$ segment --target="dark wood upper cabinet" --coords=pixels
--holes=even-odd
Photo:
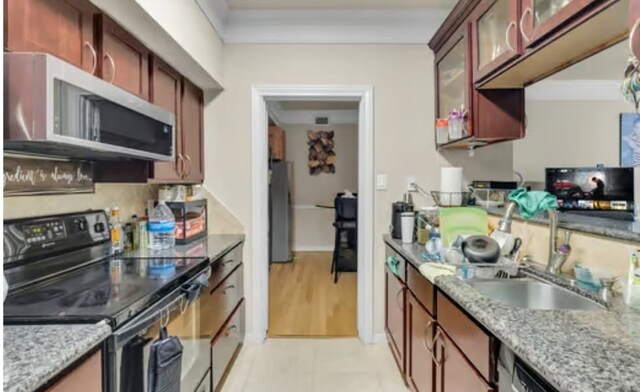
[[[415,392],[432,392],[434,385],[434,364],[432,359],[433,341],[436,325],[435,321],[415,297],[411,293],[407,293],[406,308],[406,337],[407,341],[406,348],[406,378],[410,388]]]
[[[100,61],[98,62],[100,74],[103,79],[145,99],[149,100],[149,50],[133,36],[102,13],[98,18],[98,24],[101,38],[98,53]]]
[[[520,1],[508,0],[482,0],[474,10],[470,18],[473,38],[472,50],[473,72],[473,81],[477,82],[498,69],[522,53],[522,40],[518,23],[520,8]]]
[[[573,17],[584,10],[593,3],[597,2],[597,0],[523,0],[519,24],[521,29],[521,35],[525,42],[525,47],[533,47],[549,34],[558,29],[566,22]]]
[[[480,376],[472,365],[468,362],[463,354],[442,329],[438,328],[434,343],[435,381],[435,392],[493,392],[494,388],[490,385]]]
[[[150,94],[151,102],[174,114],[176,123],[174,128],[175,132],[175,144],[176,158],[174,162],[155,162],[153,165],[153,171],[150,179],[155,182],[177,182],[181,181],[184,170],[184,162],[182,158],[181,108],[182,92],[182,78],[180,74],[156,56],[151,56],[151,62],[150,85]]]
[[[89,1],[81,0],[6,0],[4,17],[5,31],[5,50],[27,52],[42,52],[54,55],[88,72],[95,73],[98,65],[98,61],[94,31],[94,16],[98,11]]]
[[[385,290],[386,296],[385,327],[390,346],[400,370],[404,375],[405,369],[405,335],[404,328],[405,286],[388,268],[385,268]]]
[[[183,78],[183,83],[181,115],[182,153],[185,162],[183,179],[187,182],[199,183],[204,180],[204,138],[203,115],[203,91],[187,80]]]

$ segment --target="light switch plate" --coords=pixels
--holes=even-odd
[[[383,174],[379,174],[378,176],[377,174],[376,185],[376,189],[379,190],[387,190],[387,175]]]

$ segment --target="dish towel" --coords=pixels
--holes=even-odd
[[[420,273],[428,279],[431,283],[435,283],[435,277],[443,275],[454,275],[457,267],[440,263],[428,262],[423,264],[419,268]]]
[[[392,256],[389,256],[386,261],[389,268],[396,276],[399,274],[399,260]]]
[[[558,209],[558,204],[557,197],[545,191],[528,191],[524,188],[521,187],[513,191],[508,195],[508,199],[518,204],[520,213],[521,216],[526,219],[530,219],[540,212],[552,209]]]

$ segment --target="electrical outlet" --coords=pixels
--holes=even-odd
[[[416,177],[413,175],[409,175],[406,179],[406,190],[409,192],[417,192],[416,181],[417,183]]]
[[[377,174],[376,185],[376,189],[381,191],[383,190],[387,190],[387,175],[383,174],[379,174],[378,176]]]

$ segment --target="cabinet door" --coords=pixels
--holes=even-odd
[[[150,92],[151,102],[174,114],[176,123],[174,130],[175,134],[175,143],[174,147],[176,158],[174,162],[154,162],[153,180],[163,182],[180,181],[183,172],[182,147],[182,139],[180,122],[181,116],[181,94],[182,88],[181,75],[174,70],[160,59],[153,55],[151,59]]]
[[[630,0],[629,7],[629,11],[630,45],[634,54],[636,58],[640,59],[640,0]]]
[[[89,72],[95,73],[98,61],[94,40],[94,15],[97,11],[89,1],[79,0],[5,0],[5,49],[9,51],[36,52],[42,52],[54,55],[72,64]]]
[[[181,114],[182,136],[182,152],[185,162],[185,172],[183,176],[184,180],[188,182],[198,183],[203,181],[204,177],[204,156],[203,148],[204,144],[203,111],[203,93],[199,88],[187,80],[183,78],[183,89]]]
[[[114,22],[105,15],[100,15],[100,22],[100,70],[100,74],[103,79],[145,99],[149,99],[149,50],[129,33]]]
[[[568,20],[596,1],[597,0],[522,0],[523,6],[519,22],[522,36],[526,47],[530,47],[536,45],[543,38],[563,25]]]
[[[52,387],[45,392],[102,392],[102,366],[101,351],[98,351],[63,378]]]
[[[407,341],[406,360],[406,374],[409,385],[413,391],[420,392],[432,392],[434,387],[434,364],[432,359],[433,339],[436,326],[435,321],[412,294],[407,293],[406,306],[406,322],[407,330],[406,337]]]
[[[517,27],[520,2],[512,0],[484,0],[475,9],[472,17],[473,51],[473,74],[474,82],[482,79],[517,56],[522,52],[522,40]]]
[[[436,56],[436,86],[437,90],[436,111],[438,118],[447,118],[450,111],[457,110],[465,113],[466,133],[463,134],[463,138],[473,133],[470,108],[471,108],[472,88],[469,36],[470,24],[465,24],[462,28],[452,35],[449,40],[439,52]]]
[[[448,337],[442,329],[438,328],[434,343],[434,359],[436,371],[436,392],[493,392],[494,388],[489,385],[477,372],[473,366],[468,362],[462,353]]]
[[[386,307],[385,324],[387,335],[389,341],[395,358],[402,373],[405,371],[404,352],[404,317],[405,287],[393,273],[387,268],[385,268],[386,274]]]

